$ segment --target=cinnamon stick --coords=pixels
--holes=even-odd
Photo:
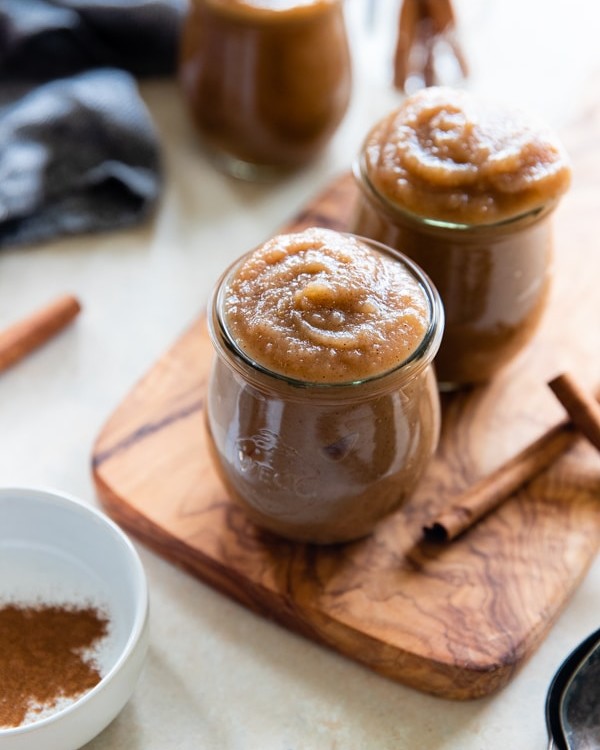
[[[579,435],[571,422],[565,421],[553,427],[509,460],[456,497],[450,505],[429,525],[423,529],[425,538],[431,541],[443,542],[453,540],[498,506],[518,489],[539,474],[572,446]]]
[[[408,80],[412,73],[411,66],[411,57],[413,57],[418,38],[418,30],[422,17],[422,6],[418,0],[403,0],[400,10],[396,46],[394,54],[394,72],[393,81],[396,88],[403,91]]]
[[[600,450],[600,405],[570,373],[564,373],[551,380],[548,385],[564,407],[573,423],[594,446]]]
[[[442,542],[453,540],[487,514],[497,507],[517,490],[547,468],[573,445],[581,431],[600,450],[600,390],[593,398],[569,374],[562,374],[547,383],[563,404],[571,418],[556,425],[548,430],[519,453],[456,497],[446,509],[430,524],[422,529],[427,540]]]
[[[72,295],[64,295],[0,333],[0,373],[15,364],[36,348],[43,344],[75,318],[81,308],[79,301]]]
[[[452,52],[463,77],[468,74],[468,68],[463,54],[455,34],[455,15],[451,0],[403,0],[400,10],[396,45],[394,55],[394,87],[405,92],[407,83],[412,78],[419,79],[425,87],[438,83],[435,63],[436,51],[441,41]]]

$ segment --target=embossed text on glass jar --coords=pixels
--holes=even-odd
[[[209,150],[224,169],[237,176],[248,179],[269,177],[309,161],[326,145],[344,116],[349,102],[351,86],[351,62],[341,0],[191,0],[182,38],[180,61],[180,80],[198,130]]]
[[[518,216],[492,224],[454,224],[448,221],[432,220],[411,214],[395,206],[372,186],[360,157],[353,168],[360,189],[352,229],[356,232],[402,250],[425,270],[440,293],[445,309],[444,337],[434,364],[442,389],[487,382],[519,353],[535,334],[545,309],[551,284],[552,264],[552,229],[550,220],[556,201]]]
[[[248,359],[229,336],[221,313],[223,292],[234,269],[226,273],[215,290],[209,313],[210,332],[216,352],[209,383],[206,413],[209,442],[216,466],[231,496],[258,525],[287,538],[316,543],[342,542],[368,535],[379,521],[396,510],[411,495],[435,451],[439,435],[440,409],[436,382],[431,363],[439,345],[443,327],[443,313],[438,294],[415,265],[403,259],[423,287],[431,314],[427,331],[422,343],[405,362],[388,372],[359,381],[339,384],[303,382],[271,372]]]

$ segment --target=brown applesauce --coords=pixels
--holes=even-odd
[[[360,192],[352,230],[403,251],[427,272],[443,298],[446,320],[445,333],[435,365],[442,388],[487,382],[520,352],[534,335],[545,308],[551,283],[552,247],[551,214],[570,182],[569,161],[557,137],[545,127],[519,113],[485,104],[463,91],[432,87],[407,98],[403,105],[374,126],[366,138],[354,169]]]
[[[180,80],[195,123],[205,143],[225,168],[240,177],[260,176],[305,164],[327,144],[346,112],[351,92],[351,62],[341,0],[192,0],[184,26],[180,58]]]
[[[313,228],[300,233],[276,236],[257,249],[239,268],[235,276],[230,279],[224,305],[225,323],[233,339],[249,358],[271,371],[302,381],[338,383],[360,380],[381,374],[402,364],[420,345],[429,324],[428,302],[420,283],[409,270],[395,259],[375,251],[359,239],[328,230]]]
[[[439,432],[439,398],[431,362],[440,343],[444,317],[438,294],[420,270],[405,257],[381,245],[328,230],[312,228],[301,233],[277,236],[242,258],[227,271],[217,285],[210,308],[209,327],[216,354],[209,382],[206,413],[209,441],[215,463],[231,498],[260,526],[288,538],[315,543],[342,542],[369,534],[380,520],[400,507],[416,486],[436,448]]]

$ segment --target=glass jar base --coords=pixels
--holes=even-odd
[[[294,167],[254,163],[244,160],[220,150],[214,147],[205,145],[204,148],[210,160],[219,171],[241,181],[267,183],[282,179],[293,171]]]
[[[446,381],[438,381],[438,391],[441,393],[453,393],[459,391],[465,390],[471,387],[471,384],[467,384],[458,382]]]

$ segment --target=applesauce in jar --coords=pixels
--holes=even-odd
[[[439,398],[431,362],[440,343],[444,314],[436,291],[418,267],[402,255],[377,243],[329,230],[313,228],[300,233],[278,235],[243,257],[226,272],[215,288],[209,314],[209,326],[216,353],[209,383],[206,414],[209,439],[216,465],[230,495],[259,526],[288,538],[315,543],[346,542],[370,533],[379,520],[398,509],[415,488],[436,447],[439,433]]]
[[[306,163],[322,150],[336,130],[348,107],[351,90],[351,62],[343,11],[343,0],[191,0],[182,35],[179,74],[185,97],[202,140],[216,161],[227,171],[239,177],[251,179],[269,177]]]
[[[352,230],[402,250],[428,273],[441,294],[446,314],[445,335],[435,364],[439,379],[446,388],[488,381],[524,347],[535,332],[544,311],[550,287],[552,256],[552,237],[550,216],[570,182],[570,164],[560,141],[549,129],[522,113],[485,103],[462,91],[433,86],[407,98],[402,106],[377,123],[366,137],[354,170],[361,191]]]

